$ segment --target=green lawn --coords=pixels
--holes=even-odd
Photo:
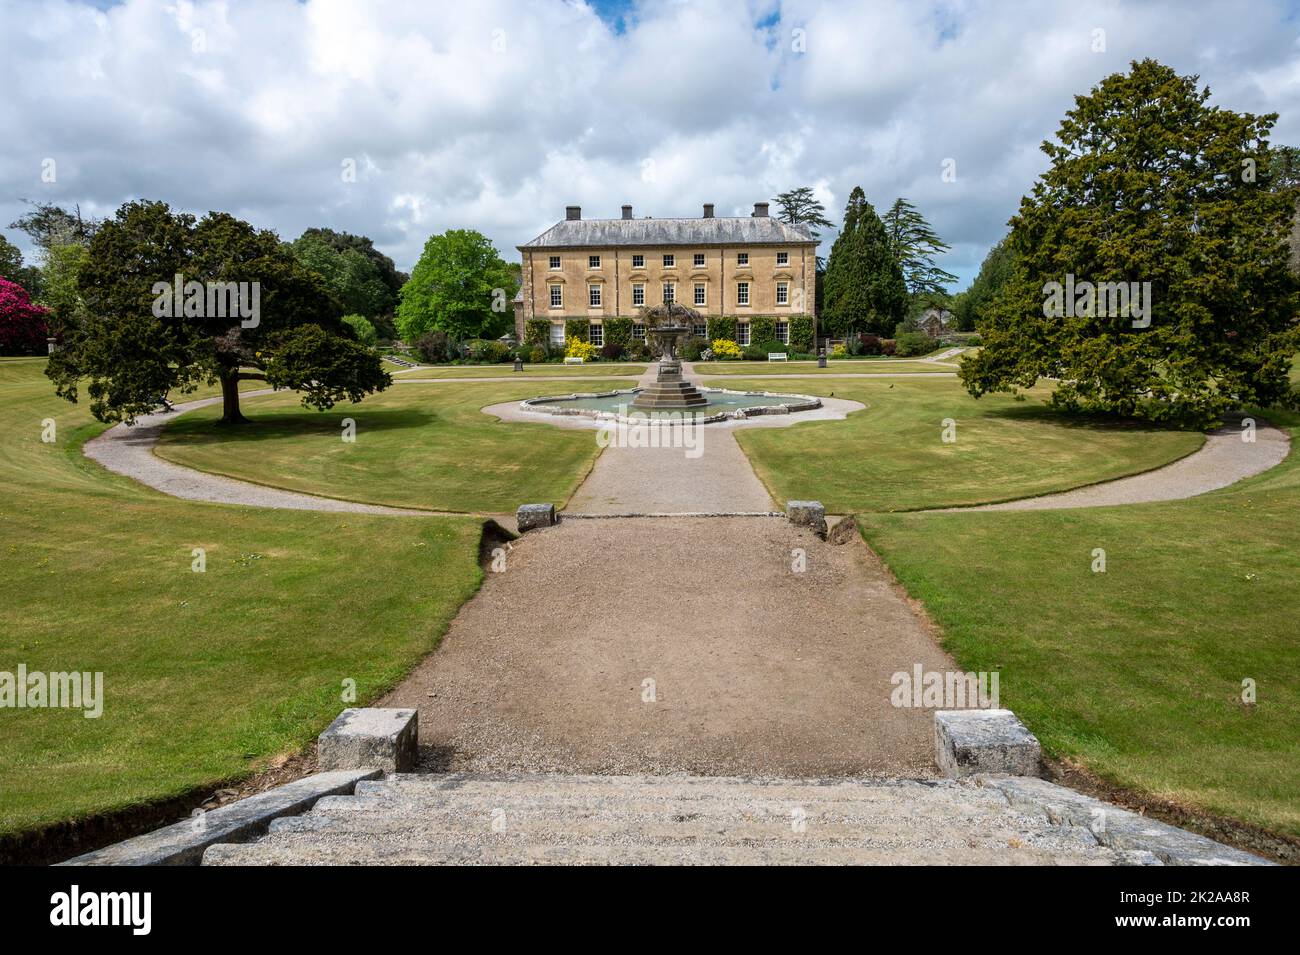
[[[1223,814],[1300,837],[1300,680],[1300,462],[1294,452],[1284,465],[1222,491],[1179,502],[1050,512],[864,515],[860,520],[867,538],[914,597],[921,600],[946,634],[945,644],[964,670],[999,670],[1001,695],[1054,755],[1070,757],[1115,783],[1193,808]],[[1256,681],[1259,704],[1247,708],[1241,700],[1243,678]],[[1091,572],[1095,548],[1106,550],[1106,573]],[[1273,421],[1290,421],[1295,435],[1300,416],[1269,413]]]
[[[534,377],[602,377],[611,376],[638,377],[646,371],[648,364],[600,362],[599,363],[566,365],[558,363],[525,364],[523,372],[513,372],[511,364],[500,364],[457,366],[429,366],[397,377],[428,378],[490,378],[500,377],[511,378]]]
[[[0,710],[0,834],[169,797],[249,773],[272,757],[308,742],[342,709],[341,681],[352,678],[363,703],[394,683],[435,646],[458,607],[478,586],[479,521],[467,518],[399,518],[265,510],[177,502],[103,470],[80,454],[80,442],[101,430],[84,409],[56,399],[40,359],[0,365],[0,670],[103,672],[105,701],[102,718],[85,719],[78,710]],[[42,419],[57,419],[57,442],[41,443]],[[193,547],[207,548],[207,572],[191,571]]]
[[[564,503],[587,474],[599,451],[593,432],[557,428],[547,423],[505,423],[480,411],[487,405],[565,390],[536,381],[445,385],[399,384],[356,405],[344,403],[325,413],[303,409],[294,393],[246,399],[243,407],[253,424],[233,430],[214,425],[222,410],[216,405],[183,415],[170,424],[156,450],[164,458],[210,472],[314,494],[368,502],[441,511],[505,513],[526,502]],[[356,442],[342,442],[341,422],[346,417],[356,421]]]
[[[1041,394],[1019,402],[1002,395],[973,400],[954,379],[838,380],[798,382],[796,391],[856,400],[868,406],[843,421],[812,422],[781,429],[738,429],[735,435],[761,478],[777,500],[820,499],[831,512],[910,510],[1005,500],[1066,489],[1154,468],[1196,450],[1204,441],[1200,434],[1067,418],[1044,410]],[[945,418],[956,422],[956,442],[942,441]],[[773,388],[771,381],[738,381],[730,387]]]
[[[815,361],[766,362],[748,361],[714,362],[697,362],[692,366],[699,376],[728,376],[782,374],[815,375],[931,373],[956,374],[956,369],[948,363],[934,363],[895,359],[861,359],[857,360],[830,360],[827,368],[820,368]]]

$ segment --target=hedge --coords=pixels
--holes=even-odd
[[[585,342],[589,341],[589,336],[590,322],[586,319],[567,319],[565,322],[565,338],[567,342],[570,339],[577,339]]]

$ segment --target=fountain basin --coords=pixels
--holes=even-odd
[[[574,415],[633,423],[647,422],[703,424],[767,414],[790,414],[822,408],[822,401],[815,396],[708,388],[699,388],[706,400],[705,404],[685,409],[662,411],[639,408],[632,406],[642,388],[539,397],[524,400],[520,405],[521,409],[528,412],[561,416]]]

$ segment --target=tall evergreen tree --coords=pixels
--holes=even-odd
[[[833,222],[827,218],[823,204],[815,198],[811,187],[802,186],[777,195],[774,200],[780,208],[777,218],[786,223],[806,225],[812,238],[820,240],[820,228],[834,228]],[[825,260],[819,255],[815,258],[815,271],[819,276],[825,271]]]
[[[905,315],[907,307],[907,289],[901,267],[891,251],[885,227],[866,198],[862,187],[855,187],[846,205],[843,228],[832,247],[824,284],[826,328],[836,334],[846,334],[852,331],[869,331],[888,336]]]
[[[981,266],[981,269],[969,288],[958,297],[954,307],[954,315],[958,329],[962,331],[973,331],[986,316],[994,298],[1011,277],[1014,261],[1014,249],[1008,237],[1004,238],[989,251]]]
[[[891,250],[901,266],[909,294],[915,296],[925,294],[946,295],[946,286],[956,281],[956,276],[938,267],[933,260],[935,256],[949,250],[950,246],[942,241],[918,209],[905,198],[899,197],[882,218]]]
[[[1209,424],[1232,408],[1265,406],[1288,399],[1288,370],[1300,343],[1296,322],[1300,296],[1288,263],[1288,239],[1295,207],[1292,195],[1240,174],[1252,161],[1261,165],[1270,158],[1267,138],[1277,114],[1255,116],[1208,104],[1209,89],[1152,60],[1143,60],[1077,98],[1057,131],[1057,141],[1042,144],[1052,162],[1011,221],[1015,260],[1011,276],[980,326],[982,351],[962,363],[960,377],[973,396],[1031,386],[1041,378],[1058,379],[1052,402],[1059,407]],[[1141,296],[1136,311],[1119,297],[1120,286]],[[1074,290],[1067,303],[1061,292],[1067,285]]]

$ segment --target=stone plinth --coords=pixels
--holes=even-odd
[[[350,708],[343,711],[318,738],[318,759],[321,770],[373,768],[394,772],[409,770],[417,763],[417,710],[394,708]]]
[[[556,512],[553,504],[525,504],[518,507],[516,515],[517,531],[521,534],[535,528],[553,526],[556,522]]]
[[[787,501],[786,517],[793,525],[809,527],[819,536],[825,539],[827,532],[827,525],[824,505],[818,501],[793,501]]]
[[[1038,776],[1041,770],[1041,751],[1039,741],[1010,710],[1002,709],[939,710],[935,715],[936,760],[941,771],[951,779],[983,773],[1004,774],[1022,776]]]

